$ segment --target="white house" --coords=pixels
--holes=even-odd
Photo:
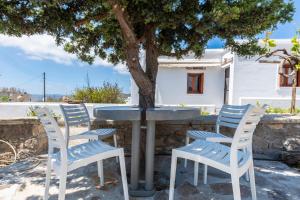
[[[225,49],[207,49],[202,57],[198,59],[191,55],[179,60],[175,58],[163,56],[159,58],[159,67],[157,79],[156,94],[156,105],[171,105],[204,106],[219,109],[224,104],[244,104],[248,103],[255,104],[258,102],[262,104],[266,103],[275,107],[289,107],[291,96],[291,80],[278,74],[279,70],[280,60],[274,57],[263,63],[256,61],[257,56],[251,58],[241,57]],[[138,104],[138,88],[132,79],[131,84],[131,104]],[[290,40],[276,40],[277,48],[283,48],[290,49],[291,45]],[[299,88],[300,86],[300,72],[299,74]],[[283,70],[289,70],[288,66]],[[296,96],[300,95],[300,89]]]

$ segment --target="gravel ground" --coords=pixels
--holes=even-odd
[[[114,159],[104,160],[105,186],[100,188],[95,164],[75,170],[68,175],[67,190],[66,200],[80,199],[97,200],[115,200],[122,199],[123,194],[118,165]],[[12,167],[0,169],[0,199],[29,200],[38,200],[42,199],[44,190],[45,174],[45,161],[28,160],[28,161],[14,164]],[[280,162],[262,161],[255,161],[256,180],[258,200],[296,200],[300,199],[300,192],[299,188],[300,182],[300,172]],[[229,176],[219,171],[209,168],[208,185],[201,184],[202,176],[202,171],[200,167],[199,176],[199,184],[196,188],[192,185],[193,181],[193,164],[189,163],[187,170],[183,166],[183,160],[178,165],[176,184],[175,199],[181,200],[198,199],[226,200],[232,199],[232,190]],[[167,199],[168,195],[170,160],[170,156],[156,156],[155,177],[156,185],[158,190],[154,196],[149,198],[130,198],[135,200],[139,200],[143,199],[147,200],[158,199],[162,200]],[[248,182],[241,178],[241,189],[243,199],[250,200],[251,196]],[[53,177],[50,188],[51,200],[57,199],[58,187],[58,180]],[[127,156],[127,171],[129,171],[130,158]],[[41,159],[47,157],[41,155]],[[25,171],[21,170],[31,168],[33,168]]]
[[[41,155],[36,158],[32,157],[5,168],[0,168],[0,200],[38,200],[43,199],[45,177],[46,159],[47,155]],[[68,175],[66,200],[75,200],[79,199],[96,200],[114,200],[123,199],[123,193],[120,178],[119,166],[113,158],[104,161],[105,186],[100,188],[96,164],[91,164],[73,171]],[[291,168],[281,162],[269,161],[255,161],[255,169],[257,192],[258,200],[300,200],[300,192],[299,188],[300,182],[300,174],[299,170]],[[175,200],[194,200],[198,199],[209,200],[228,200],[232,199],[232,189],[229,175],[212,168],[208,169],[208,185],[202,184],[202,171],[200,167],[199,172],[199,183],[197,187],[193,187],[193,163],[189,162],[188,168],[183,168],[183,160],[179,160],[176,181]],[[170,166],[170,156],[156,156],[155,163],[155,183],[157,190],[156,194],[152,197],[146,198],[130,198],[133,200],[168,200],[168,193]],[[251,199],[250,187],[248,182],[241,178],[241,187],[242,199],[249,200]],[[57,199],[58,195],[58,181],[53,175],[50,188],[51,200]],[[130,157],[126,157],[126,162],[127,172],[130,173]],[[75,145],[86,141],[84,140],[71,141],[70,145]],[[84,128],[77,128],[72,132],[75,134],[84,130]]]

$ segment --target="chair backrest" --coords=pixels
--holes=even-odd
[[[265,112],[265,108],[263,107],[256,107],[252,105],[247,105],[247,107],[246,111],[239,124],[235,132],[232,143],[231,148],[231,158],[233,163],[238,163],[239,159],[237,154],[238,150],[242,150],[247,154],[247,158],[251,158],[252,160],[252,142],[253,134],[257,126]],[[246,160],[242,161],[245,162]]]
[[[42,124],[44,128],[48,138],[48,152],[50,156],[53,152],[55,148],[59,149],[62,155],[61,154],[62,159],[66,157],[66,151],[67,153],[66,146],[66,141],[56,121],[47,108],[43,107],[36,107],[34,110],[37,115],[38,118]]]
[[[59,105],[63,114],[64,119],[67,126],[75,126],[85,124],[89,126],[90,129],[90,119],[88,111],[85,105],[86,104],[81,103],[82,104]]]
[[[238,126],[245,113],[248,108],[248,105],[223,105],[219,113],[216,124],[216,132],[219,133],[220,131],[220,126],[232,128],[236,129]]]

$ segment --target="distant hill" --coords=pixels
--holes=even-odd
[[[31,97],[31,101],[34,102],[42,102],[43,100],[43,95],[37,94],[32,94]],[[46,97],[49,98],[49,97],[53,99],[59,99],[63,97],[64,96],[66,95],[58,94],[47,94]]]
[[[43,100],[43,95],[37,94],[31,94],[31,101],[34,102],[42,102]],[[57,94],[47,94],[46,97],[49,98],[56,99],[60,99],[64,96],[65,96],[67,95]],[[130,97],[130,94],[122,93],[123,97],[126,98]]]

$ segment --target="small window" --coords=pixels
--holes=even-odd
[[[203,94],[204,77],[204,73],[188,73],[187,76],[187,93],[192,94]]]
[[[280,87],[292,87],[293,82],[292,81],[292,77],[286,77],[282,75],[279,75],[279,83]],[[282,73],[287,75],[291,73],[292,72],[292,68],[289,64],[285,64],[284,66],[283,64],[281,71]],[[297,73],[297,87],[300,87],[300,70],[298,70]]]

